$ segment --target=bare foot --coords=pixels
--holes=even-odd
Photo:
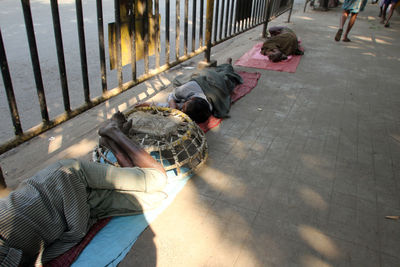
[[[124,123],[121,130],[122,130],[122,132],[126,135],[128,135],[129,131],[132,127],[132,119],[130,119],[130,120]]]
[[[228,64],[232,64],[232,58],[229,57],[227,60],[227,62]]]
[[[113,131],[117,131],[119,130],[117,122],[113,120],[109,120],[105,122],[99,127],[98,134],[101,136],[108,137],[112,138],[110,136],[111,133],[111,136]]]
[[[115,113],[114,113],[111,118],[111,120],[117,122],[118,128],[122,129],[123,124],[126,122],[126,119],[124,114],[119,111]]]

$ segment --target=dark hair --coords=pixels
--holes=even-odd
[[[282,60],[283,58],[282,59],[283,54],[279,51],[280,52],[275,52],[271,54],[268,55],[269,59],[273,62],[278,62]]]
[[[207,119],[211,116],[211,112],[209,107],[209,103],[205,100],[201,98],[195,97],[194,97],[187,101],[186,107],[184,112],[194,121],[198,123],[201,123],[207,121]]]

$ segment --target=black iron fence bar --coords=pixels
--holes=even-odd
[[[199,37],[199,47],[203,47],[203,23],[204,17],[203,19],[204,13],[204,0],[200,0],[200,20]]]
[[[76,6],[77,24],[78,28],[79,44],[80,49],[81,67],[83,83],[84,96],[85,100],[86,103],[90,103],[89,81],[88,76],[87,58],[86,53],[85,35],[84,30],[83,14],[82,5],[82,0],[76,0]]]
[[[287,11],[291,11],[293,9],[289,6],[287,7],[283,8],[285,9],[280,9],[273,13],[273,15],[272,15],[268,18],[268,22],[273,20],[283,14],[287,12]],[[290,15],[288,18],[288,22],[290,22]],[[288,14],[291,15],[291,13]]]
[[[288,22],[290,22],[290,20],[293,8],[294,0],[291,0],[290,9],[288,17]]]
[[[119,0],[115,0],[114,2],[115,8],[114,7],[115,15],[114,13],[115,19],[115,33],[116,43],[115,41],[116,49],[116,59],[118,87],[122,89],[123,80],[122,65],[122,61],[121,40],[121,27],[120,6],[120,2]]]
[[[244,5],[245,7],[245,3],[244,1],[240,1],[241,5],[240,10],[241,11],[240,14],[240,22],[239,20],[240,26],[239,30],[240,32],[244,31],[244,22],[245,10]]]
[[[175,9],[176,17],[176,28],[175,33],[176,31],[175,46],[175,52],[176,60],[180,59],[179,58],[179,54],[180,38],[180,0],[176,0],[176,11]]]
[[[267,6],[265,13],[265,21],[263,25],[262,36],[263,38],[267,37],[267,29],[270,16],[272,6],[273,2],[272,0],[266,0],[267,4],[266,6]]]
[[[260,20],[260,11],[262,7],[261,4],[261,0],[257,0],[256,2],[255,15],[254,24],[258,24]]]
[[[11,78],[8,65],[5,49],[3,42],[1,31],[1,28],[0,30],[0,65],[2,73],[3,80],[7,97],[9,107],[11,115],[14,128],[14,131],[15,135],[21,135],[23,132],[20,121],[14,92]]]
[[[144,62],[145,74],[148,74],[149,72],[149,29],[150,31],[149,22],[149,18],[150,18],[149,14],[151,11],[149,8],[149,6],[148,1],[142,1],[144,13],[143,20],[143,24],[144,44]]]
[[[30,4],[30,0],[21,0],[24,16],[25,23],[27,34],[31,58],[35,81],[41,113],[43,123],[49,123],[49,118],[44,90],[43,82],[41,72],[40,65],[37,48],[32,19]]]
[[[224,21],[224,15],[226,14],[225,11],[225,2],[226,1],[222,0],[221,5],[221,11],[220,26],[219,35],[219,39],[222,39],[223,27],[224,26],[225,26],[227,25],[223,23]]]
[[[255,23],[256,24],[258,24],[260,22],[261,18],[261,11],[263,6],[262,5],[262,0],[257,0],[256,16]]]
[[[219,18],[218,14],[219,16],[219,0],[216,0],[215,3],[215,7],[214,18],[215,16],[213,31],[214,29],[214,42],[218,41],[217,40],[217,36],[219,25],[218,20]]]
[[[233,30],[233,33],[228,36],[227,36],[224,38],[215,42],[212,42],[212,46],[218,45],[219,44],[238,35],[255,27],[264,23],[265,23],[265,20],[263,20],[268,18],[265,16],[264,15],[263,19],[258,22],[258,23],[243,29],[244,30],[239,30],[239,26],[237,27],[237,31]],[[267,8],[264,8],[262,5],[262,11],[261,9],[260,14],[267,14]],[[232,19],[234,23],[232,25],[234,30],[236,24],[236,17]],[[240,5],[236,7],[239,8],[243,8],[243,5]],[[239,13],[238,15],[240,19],[241,14]],[[238,25],[239,25],[240,21],[239,19]],[[234,0],[233,4],[236,2]],[[235,3],[239,4],[239,2],[237,2]],[[261,0],[264,1],[266,1],[265,0]]]
[[[236,32],[237,24],[237,14],[238,10],[237,12],[238,5],[237,0],[236,1],[234,0],[233,3],[232,13],[235,15],[231,17],[234,17],[233,22],[233,31],[231,31],[230,35],[234,34]]]
[[[102,91],[104,94],[107,90],[107,83],[106,68],[105,53],[104,36],[103,15],[102,4],[102,0],[96,0],[97,12],[97,21],[98,33],[99,49],[100,65],[101,77]]]
[[[188,12],[189,14],[188,7],[188,0],[185,0],[184,5],[184,55],[187,55],[188,53]]]
[[[253,4],[254,2],[253,6],[252,21],[252,26],[257,23],[257,16],[259,5],[258,7],[259,1],[260,0],[253,0]]]
[[[227,37],[228,30],[229,20],[229,16],[230,4],[230,0],[227,0],[226,5],[225,18],[225,22],[224,37]]]
[[[210,62],[211,54],[211,50],[212,44],[211,40],[212,36],[212,24],[213,18],[214,4],[214,0],[207,0],[206,19],[206,26],[205,41],[206,45],[205,56],[205,60],[206,62]]]
[[[197,22],[196,18],[197,14],[197,2],[196,0],[192,0],[192,34],[192,38],[191,51],[194,52],[196,48],[196,26]]]
[[[180,0],[176,0],[175,7],[175,47],[175,57],[177,61],[179,58],[179,51],[180,41],[181,23],[181,5]]]
[[[63,44],[61,30],[60,20],[58,6],[58,0],[50,0],[53,21],[53,25],[56,45],[57,54],[59,69],[60,79],[62,91],[63,100],[64,104],[64,109],[67,113],[71,111],[70,106],[69,92],[68,87],[66,70],[65,63]]]
[[[261,20],[260,22],[263,22],[264,21],[266,17],[266,13],[268,2],[267,0],[261,0],[262,6],[263,6],[262,11],[260,14]]]
[[[155,48],[156,65],[156,69],[160,67],[160,35],[159,16],[159,0],[154,0],[155,6],[155,40],[154,38]],[[132,62],[133,64],[133,61]]]
[[[251,21],[252,3],[255,1],[253,0],[250,2],[251,4],[247,3],[246,8],[246,29],[248,29],[251,25],[250,23]]]
[[[265,0],[259,0],[260,8],[259,7],[258,18],[257,23],[260,23],[263,19],[264,17],[263,16],[265,7],[264,3],[265,5]]]
[[[249,5],[249,3],[248,4],[247,2],[245,7],[246,7],[245,11],[246,9],[245,25],[245,29],[248,29],[249,28],[249,24],[251,16],[251,7],[253,6]],[[251,4],[252,2],[252,1],[250,2]]]
[[[165,6],[166,10],[165,21],[165,38],[166,42],[165,53],[165,61],[167,65],[169,65],[170,59],[170,0],[166,0]]]
[[[235,2],[234,0],[230,0],[230,15],[229,30],[229,35],[233,34],[232,33],[233,26],[234,20],[233,21],[234,13]]]
[[[129,18],[129,32],[130,36],[131,52],[131,64],[132,80],[136,82],[137,77],[136,64],[136,37],[135,39],[136,33],[136,28],[135,23],[136,19],[135,14],[136,11],[134,5],[134,0],[129,0],[129,11],[130,9]]]

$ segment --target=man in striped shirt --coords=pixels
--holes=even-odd
[[[65,252],[76,244],[84,237],[91,226],[99,219],[111,216],[128,215],[140,213],[144,210],[156,207],[166,196],[162,191],[166,184],[167,180],[165,172],[161,165],[146,152],[137,146],[120,131],[117,124],[118,118],[123,116],[120,112],[98,130],[102,140],[110,145],[123,169],[109,165],[72,159],[62,160],[46,168],[27,180],[16,190],[10,193],[8,197],[0,200],[0,266],[30,266],[47,262]]]

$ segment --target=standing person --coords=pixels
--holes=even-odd
[[[335,36],[335,41],[340,41],[343,32],[343,28],[348,16],[349,16],[350,13],[350,20],[342,40],[344,42],[348,42],[352,41],[348,38],[348,35],[354,24],[356,20],[357,16],[359,12],[364,10],[367,0],[344,0],[344,2],[342,6],[343,11],[342,14],[340,21],[340,26]]]
[[[390,27],[390,23],[389,22],[392,16],[395,9],[398,5],[396,4],[400,1],[398,0],[384,0],[383,7],[381,10],[382,14],[381,19],[381,23],[384,24],[384,27]],[[386,21],[386,11],[390,4],[390,6],[389,15]]]
[[[49,166],[24,182],[20,188],[10,193],[8,197],[0,200],[0,266],[31,266],[47,262],[62,254],[82,240],[91,226],[98,220],[104,217],[136,214],[155,207],[165,199],[165,195],[162,191],[168,181],[163,167],[145,151],[135,144],[123,134],[117,126],[116,118],[124,115],[117,113],[112,120],[98,130],[100,135],[109,145],[123,168],[97,163],[73,159],[62,160]]]

